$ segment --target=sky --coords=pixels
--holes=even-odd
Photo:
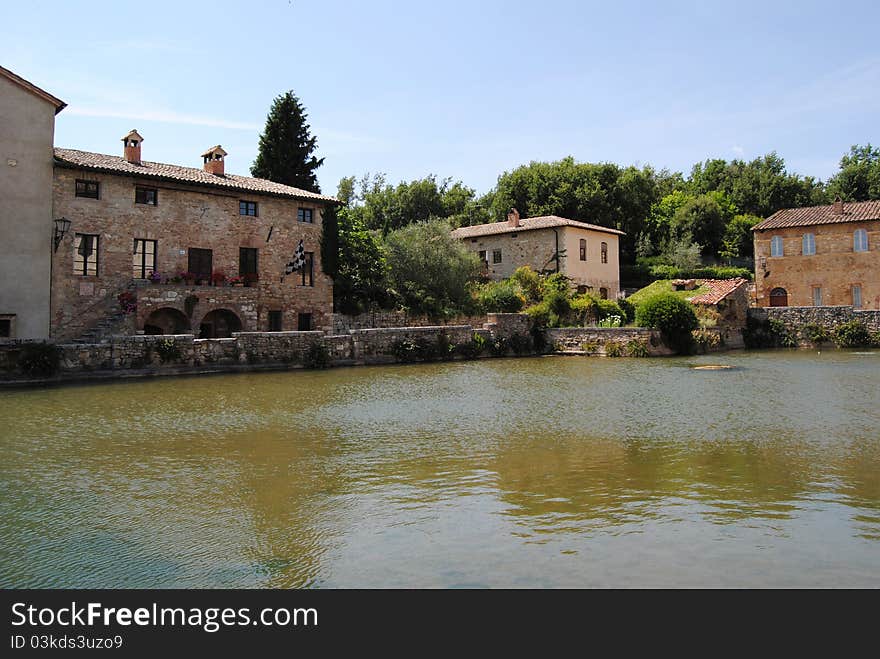
[[[143,159],[201,167],[200,153],[218,143],[227,151],[227,172],[248,175],[272,98],[290,89],[303,101],[324,165],[317,171],[323,192],[333,194],[341,176],[383,172],[390,183],[435,175],[461,181],[483,194],[493,188],[499,175],[534,160],[556,160],[571,154],[577,161],[645,165],[685,172],[705,158],[751,159],[775,150],[795,173],[828,179],[852,144],[880,143],[880,2],[747,1],[631,2],[458,0],[432,1],[253,0],[198,2],[3,1],[0,17],[0,64],[69,103],[56,120],[55,146],[122,155],[121,137],[134,127],[144,136]]]

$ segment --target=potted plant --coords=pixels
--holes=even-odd
[[[148,276],[147,279],[150,283],[155,284],[159,284],[162,280],[162,276],[157,272],[151,271]]]
[[[227,282],[230,286],[239,287],[244,286],[244,279],[240,276],[235,276],[228,279]]]
[[[187,285],[191,285],[195,283],[197,277],[195,273],[187,272],[181,272],[179,276]]]
[[[221,271],[214,271],[211,277],[211,281],[212,285],[217,286],[223,286],[227,279],[225,273]]]

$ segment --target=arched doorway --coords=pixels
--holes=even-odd
[[[240,332],[242,328],[242,324],[238,316],[232,311],[225,309],[216,309],[205,315],[200,324],[199,338],[229,338],[235,332]]]
[[[787,290],[783,288],[774,288],[770,293],[770,307],[783,307],[788,306]]]
[[[168,307],[155,310],[145,320],[143,329],[145,334],[150,335],[173,334],[184,334],[190,332],[190,323],[186,316],[180,311],[173,308]]]

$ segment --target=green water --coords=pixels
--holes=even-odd
[[[281,587],[880,586],[880,354],[829,352],[738,353],[679,359],[537,358],[158,380],[51,389],[0,392],[0,587]],[[730,364],[735,370],[707,371],[690,367],[710,363]]]

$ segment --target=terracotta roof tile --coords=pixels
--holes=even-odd
[[[705,286],[709,288],[707,292],[689,299],[691,303],[710,305],[716,304],[738,289],[741,286],[748,283],[748,280],[743,278],[735,278],[722,280],[710,279],[698,280],[699,286]]]
[[[556,216],[543,216],[521,219],[519,226],[513,227],[506,221],[462,227],[453,231],[453,236],[460,239],[508,233],[516,233],[524,231],[557,227],[568,226],[620,235],[625,235],[623,231],[568,219]]]
[[[120,157],[69,149],[54,148],[56,164],[63,167],[79,168],[128,176],[133,176],[233,190],[332,203],[340,203],[335,198],[314,193],[263,179],[253,178],[231,174],[215,175],[201,169],[144,161],[138,164],[131,163]]]
[[[880,200],[874,201],[843,203],[843,214],[834,214],[834,205],[827,205],[786,209],[779,210],[768,218],[755,226],[753,230],[758,231],[767,229],[852,222],[876,220],[880,219]]]

